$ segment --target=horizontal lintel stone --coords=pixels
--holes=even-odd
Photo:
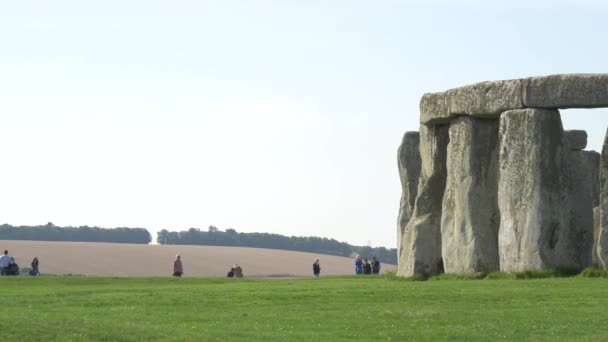
[[[427,93],[422,97],[420,105],[421,112],[420,123],[425,124],[444,124],[450,122],[455,116],[468,115],[483,118],[498,118],[503,111],[527,108],[545,108],[549,109],[570,108],[591,108],[608,107],[608,74],[562,74],[520,79],[482,82],[436,93]]]
[[[524,105],[529,108],[589,108],[608,107],[608,74],[562,74],[539,77],[534,77],[526,79],[522,95]]]

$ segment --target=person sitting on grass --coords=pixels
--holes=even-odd
[[[234,269],[234,274],[235,278],[243,278],[243,271],[241,266],[237,264],[235,264]]]
[[[227,277],[230,278],[234,278],[235,274],[235,268],[233,268],[235,267],[231,268],[227,274]]]
[[[181,277],[183,274],[183,267],[180,255],[176,255],[176,260],[175,258],[174,265],[173,276],[177,277]]]
[[[372,273],[372,267],[367,258],[365,258],[363,268],[365,276],[366,275],[371,275]]]
[[[315,278],[319,278],[320,276],[321,267],[320,266],[320,261],[318,258],[314,260],[313,267],[313,274]]]
[[[5,275],[11,275],[15,276],[19,275],[19,267],[14,258],[12,256],[11,258],[11,263],[5,271]]]

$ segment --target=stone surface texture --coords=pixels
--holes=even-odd
[[[587,132],[583,130],[567,130],[564,132],[566,141],[568,145],[571,150],[584,150],[587,145]]]
[[[401,254],[401,248],[400,243],[405,229],[412,215],[417,194],[421,163],[419,148],[419,142],[420,140],[418,132],[406,132],[403,137],[401,144],[398,150],[398,167],[402,189],[402,193],[398,218],[398,230],[397,237],[398,253]]]
[[[455,115],[472,115],[480,117],[486,117],[497,118],[503,112],[508,110],[524,108],[521,98],[522,86],[522,80],[507,80],[483,82],[452,89],[447,91],[447,106],[450,114]]]
[[[600,215],[600,208],[598,207],[594,207],[593,209],[594,231],[594,236],[593,234],[594,239],[592,253],[592,266],[594,267],[598,267],[601,265],[600,264],[598,256],[598,244],[600,228],[601,224]]]
[[[522,97],[524,105],[529,108],[589,108],[608,107],[608,74],[563,74],[529,78],[525,80]]]
[[[582,269],[592,265],[593,245],[593,186],[590,175],[595,173],[592,169],[592,165],[588,163],[587,155],[582,151],[576,150],[566,151],[566,169],[567,173],[562,185],[562,205],[564,217],[564,224],[568,230],[569,248],[572,248],[573,256],[575,263],[572,268]]]
[[[447,180],[442,205],[441,238],[445,273],[467,273],[499,271],[498,242],[498,230],[500,218],[497,199],[498,175],[498,120],[486,120],[469,117],[460,117],[452,121],[449,131],[449,142],[447,150]]]
[[[593,208],[598,207],[600,200],[600,179],[599,175],[600,167],[600,160],[601,154],[595,151],[582,151],[583,155],[584,154],[589,172],[587,176],[589,183],[591,187],[592,203]]]
[[[420,104],[419,158],[416,157],[414,132],[405,134],[399,150],[399,170],[402,186],[402,194],[398,222],[398,247],[399,259],[398,276],[433,275],[443,271],[450,273],[490,272],[499,269],[506,272],[558,268],[581,269],[593,264],[608,268],[608,130],[602,152],[586,151],[588,136],[583,130],[563,130],[559,109],[608,107],[608,73],[602,74],[566,74],[508,80],[483,82],[423,95]]]
[[[568,156],[564,148],[562,123],[558,110],[538,109],[511,110],[502,115],[500,121],[500,138],[498,203],[500,212],[500,224],[498,241],[501,271],[518,271],[557,268],[579,269],[585,267],[590,263],[592,239],[592,231],[586,231],[587,227],[582,227],[582,233],[571,226],[572,216],[569,198],[572,186],[569,182]]]
[[[608,269],[608,130],[607,130],[602,150],[600,165],[600,229],[598,239],[597,256],[599,260],[599,264],[604,268]]]
[[[441,208],[446,179],[446,152],[449,139],[448,131],[450,126],[440,125],[431,126],[421,125],[420,130],[420,144],[421,170],[417,197],[411,219],[407,225],[402,238],[399,258],[398,275],[407,277],[417,275],[433,275],[439,273],[443,270],[441,252]]]

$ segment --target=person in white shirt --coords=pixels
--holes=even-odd
[[[5,250],[3,255],[1,256],[0,257],[0,263],[1,275],[5,275],[6,271],[12,262],[12,258],[8,255],[8,250]]]

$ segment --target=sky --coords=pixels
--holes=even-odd
[[[418,130],[419,102],[421,95],[482,81],[566,73],[608,73],[607,8],[603,1],[394,1],[388,0],[260,1],[70,1],[50,1],[0,1],[0,224],[31,225],[51,223],[60,226],[145,227],[155,236],[160,228],[176,231],[213,226],[245,232],[270,232],[286,235],[327,237],[359,245],[396,247],[396,222],[401,190],[395,156],[404,131]],[[608,122],[608,109],[562,111],[565,129],[586,129],[589,135],[588,149],[600,150]]]

